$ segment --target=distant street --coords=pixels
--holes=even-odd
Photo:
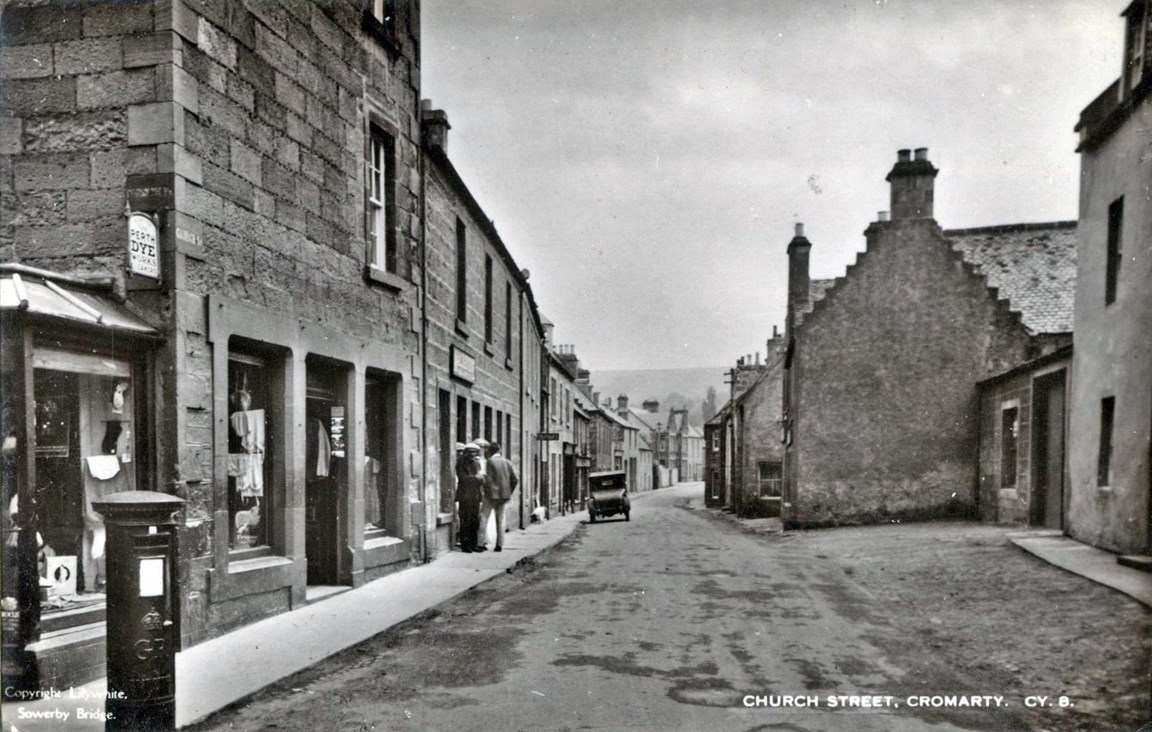
[[[1135,730],[1148,712],[1148,611],[1134,601],[1028,556],[1004,542],[1005,528],[979,524],[912,525],[761,535],[705,510],[686,507],[703,489],[695,482],[641,497],[633,503],[632,519],[583,525],[560,547],[432,612],[282,682],[238,708],[218,714],[195,729],[438,730],[788,730]]]

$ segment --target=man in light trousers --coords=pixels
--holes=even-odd
[[[484,485],[486,502],[490,503],[496,516],[496,542],[495,551],[502,551],[505,528],[505,507],[518,484],[518,480],[513,463],[500,455],[500,444],[493,442],[488,446],[488,457]]]

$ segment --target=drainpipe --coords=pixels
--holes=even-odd
[[[426,563],[430,562],[428,542],[428,527],[427,488],[429,473],[427,426],[428,404],[428,364],[426,343],[428,330],[427,303],[428,261],[427,251],[426,174],[426,154],[423,142],[422,108],[418,108],[420,117],[420,154],[418,158],[418,166],[420,182],[419,204],[421,261],[420,312],[421,330],[419,340],[421,364],[420,402],[421,410],[421,424],[419,444],[421,451],[421,476],[419,494],[424,510],[424,519],[419,528],[420,547],[422,562]]]

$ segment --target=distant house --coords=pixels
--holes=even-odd
[[[790,525],[825,525],[975,515],[981,510],[978,486],[980,430],[978,382],[1057,350],[1071,340],[1066,330],[1035,327],[1020,309],[1030,307],[1022,292],[1018,303],[995,285],[995,265],[977,238],[1017,232],[1017,228],[944,233],[933,218],[935,168],[924,149],[902,151],[887,178],[891,185],[891,219],[885,211],[866,231],[867,251],[813,303],[807,260],[812,246],[800,230],[789,245],[789,295],[782,423],[784,441],[783,516]],[[1020,230],[1046,233],[1045,246],[1066,247],[1073,224],[1052,224]],[[1067,262],[1066,251],[1055,258]]]
[[[667,447],[666,456],[668,467],[675,469],[679,482],[698,481],[702,479],[703,471],[703,434],[700,429],[690,424],[688,418],[688,410],[683,408],[671,408],[669,414],[665,434]]]
[[[1123,13],[1127,27],[1122,76],[1081,113],[1079,124],[1082,181],[1075,318],[1077,338],[1073,358],[1069,429],[1069,503],[1067,532],[1075,538],[1115,552],[1152,554],[1150,431],[1152,427],[1152,198],[1152,133],[1152,1],[1136,0]]]
[[[785,448],[782,438],[781,415],[783,398],[785,341],[782,335],[768,341],[768,353],[763,367],[758,366],[758,376],[737,395],[732,403],[734,444],[732,452],[733,466],[730,489],[732,509],[740,516],[780,516],[783,495],[783,464]]]

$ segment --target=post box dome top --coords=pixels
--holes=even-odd
[[[151,504],[159,507],[164,504],[177,508],[186,501],[176,496],[153,491],[139,490],[141,491],[125,491],[108,494],[97,501],[93,501],[93,505],[107,504],[113,506],[133,504]]]
[[[92,503],[93,509],[104,516],[108,522],[145,523],[150,524],[171,523],[175,514],[185,503],[183,499],[167,494],[151,491],[124,491],[110,494]]]

